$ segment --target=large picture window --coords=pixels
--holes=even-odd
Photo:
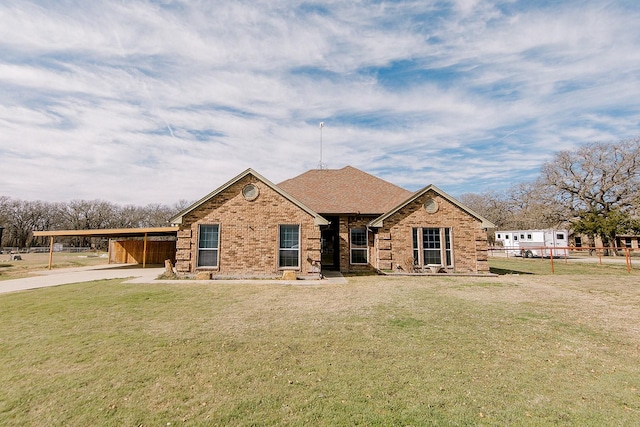
[[[431,264],[442,265],[448,267],[452,266],[453,262],[451,239],[451,230],[448,228],[413,228],[412,232],[413,252],[414,264],[418,266],[424,266]]]
[[[219,225],[200,225],[199,228],[198,250],[197,267],[218,267],[219,249]]]
[[[284,268],[299,267],[300,263],[299,261],[300,257],[300,229],[299,225],[279,225],[279,267]]]
[[[367,232],[366,228],[352,228],[350,231],[350,259],[351,264],[368,264],[368,255]]]

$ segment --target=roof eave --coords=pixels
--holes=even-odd
[[[384,226],[384,220],[388,218],[407,205],[431,190],[435,192],[447,200],[454,205],[466,212],[470,215],[481,221],[482,228],[495,228],[496,226],[491,222],[464,205],[454,198],[435,186],[431,184],[416,192],[388,212],[373,220],[368,225],[369,227],[380,228]]]

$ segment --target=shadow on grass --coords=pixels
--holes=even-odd
[[[513,274],[524,275],[534,275],[534,273],[525,271],[521,271],[517,270],[500,268],[494,267],[490,267],[490,273],[501,275]]]
[[[117,270],[138,269],[142,269],[144,265],[140,264],[123,264],[115,266],[112,265],[96,266],[95,270]],[[146,264],[144,268],[160,268],[165,266],[162,264]]]

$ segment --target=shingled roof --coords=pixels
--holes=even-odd
[[[280,188],[320,214],[383,214],[399,204],[413,194],[409,191],[353,167],[347,166],[341,169],[320,169],[312,170],[278,184]]]

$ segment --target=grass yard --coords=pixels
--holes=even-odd
[[[597,257],[591,257],[589,258],[569,258],[566,262],[563,258],[553,259],[554,271],[554,275],[575,275],[582,276],[587,275],[633,277],[633,276],[640,277],[640,259],[634,257],[631,261],[631,270],[629,273],[624,257],[605,257],[601,266]],[[551,269],[551,260],[548,259],[536,258],[529,259],[517,257],[503,258],[505,257],[488,258],[491,269],[491,272],[499,274],[526,274],[547,275],[552,274]]]
[[[0,295],[0,425],[15,426],[199,426],[305,425],[324,426],[453,426],[638,425],[640,414],[640,280],[637,273],[613,269],[606,275],[588,273],[579,275],[518,274],[483,278],[455,277],[353,277],[347,285],[189,284],[124,285],[117,279]],[[522,272],[524,266],[499,262],[499,268]]]
[[[44,270],[48,268],[49,257],[49,253],[28,253],[24,254],[19,254],[23,260],[17,261],[9,261],[10,254],[0,254],[0,280],[5,280],[21,278],[30,276],[35,270]],[[108,264],[107,254],[102,252],[66,253],[58,252],[53,253],[53,260],[52,269],[64,268],[88,266]]]

